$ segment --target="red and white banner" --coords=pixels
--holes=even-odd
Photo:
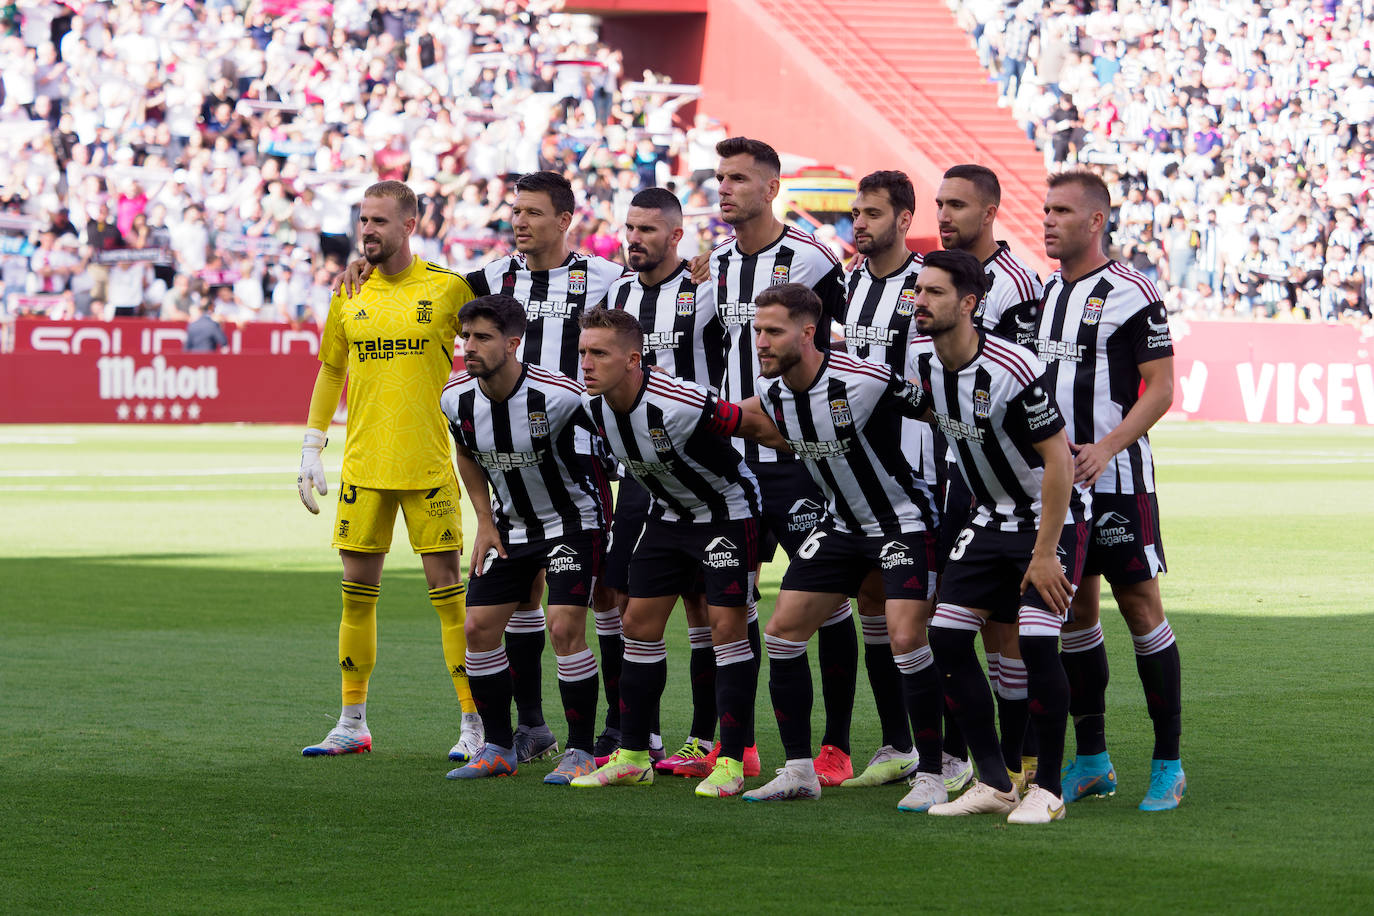
[[[133,319],[109,321],[52,321],[41,319],[18,319],[14,326],[14,353],[42,352],[74,355],[93,352],[109,355],[148,355],[183,352],[187,323]],[[288,324],[264,322],[225,327],[230,354],[317,355],[319,348],[319,329],[312,324],[298,328]]]
[[[1274,422],[1286,424],[1374,425],[1374,323],[1361,326],[1344,325],[1181,321],[1176,319],[1170,322],[1175,344],[1175,416],[1212,421]]]

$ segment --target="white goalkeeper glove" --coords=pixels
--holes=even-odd
[[[321,456],[322,449],[327,445],[327,436],[323,431],[307,430],[303,440],[300,469],[297,480],[298,491],[301,502],[312,514],[319,514],[319,507],[312,491],[316,491],[323,496],[329,493]]]

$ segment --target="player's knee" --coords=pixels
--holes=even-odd
[[[1165,614],[1156,578],[1140,583],[1114,588],[1114,596],[1129,630],[1134,635],[1143,635],[1151,632],[1164,622]]]
[[[498,647],[501,643],[505,620],[493,608],[478,607],[468,608],[464,625],[464,633],[468,646],[475,651],[490,651]]]
[[[585,648],[586,616],[585,609],[567,607],[565,608],[551,608],[548,617],[548,631],[550,640],[556,653],[560,655],[568,655]]]

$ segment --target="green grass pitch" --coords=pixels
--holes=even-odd
[[[458,715],[417,559],[404,548],[392,554],[379,606],[380,658],[371,691],[372,755],[304,760],[298,750],[326,733],[337,711],[338,559],[328,548],[333,492],[320,518],[306,514],[292,489],[300,430],[286,427],[0,427],[0,694],[7,731],[0,752],[0,911],[128,912],[469,911],[832,911],[1366,911],[1374,897],[1374,833],[1369,812],[1374,513],[1374,430],[1165,424],[1156,433],[1165,542],[1171,569],[1163,594],[1185,663],[1184,758],[1191,792],[1178,812],[1147,816],[1134,808],[1147,784],[1150,733],[1125,627],[1110,609],[1103,615],[1114,676],[1109,690],[1108,734],[1122,789],[1115,798],[1072,805],[1066,823],[1014,830],[996,817],[940,820],[894,810],[906,787],[828,792],[819,803],[759,805],[694,798],[689,780],[662,779],[649,790],[578,791],[541,785],[547,761],[507,779],[461,784],[444,780]],[[669,624],[670,678],[663,711],[668,743],[681,740],[688,721],[685,626],[679,615]],[[856,759],[873,751],[879,734],[862,673],[854,729]],[[776,730],[761,697],[759,732],[765,768],[781,764]],[[557,725],[553,660],[545,657],[545,703]],[[342,450],[338,441],[324,453],[334,483]],[[781,568],[765,576],[765,616]]]

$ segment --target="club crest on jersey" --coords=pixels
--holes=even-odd
[[[419,300],[417,303],[417,322],[426,324],[431,323],[433,314],[432,300]]]
[[[695,309],[695,296],[694,292],[687,291],[678,293],[676,304],[676,314],[680,316],[689,316],[693,314]]]
[[[666,453],[673,451],[673,444],[665,429],[661,428],[649,428],[649,436],[655,450],[660,453]]]
[[[1105,303],[1103,298],[1097,297],[1093,297],[1088,299],[1083,312],[1082,323],[1086,325],[1096,325],[1100,321]]]
[[[587,275],[585,270],[579,269],[571,269],[568,274],[568,290],[569,294],[585,294],[587,287]]]
[[[775,265],[772,272],[771,285],[779,285],[786,284],[789,280],[789,267],[786,265]]]
[[[915,290],[907,289],[901,292],[898,301],[895,311],[898,316],[909,317],[913,314],[916,296]]]
[[[985,390],[975,390],[973,401],[975,415],[981,419],[986,419],[990,416],[991,408],[991,400],[989,392]]]
[[[846,427],[852,425],[852,413],[848,401],[843,398],[831,400],[829,403],[832,422],[835,427]]]
[[[536,438],[547,437],[549,434],[549,425],[547,414],[542,411],[533,411],[528,414],[529,429],[531,437]]]

